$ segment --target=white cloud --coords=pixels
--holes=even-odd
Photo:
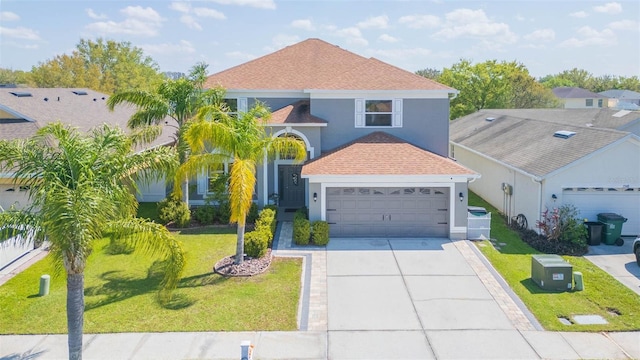
[[[381,16],[371,17],[369,18],[364,21],[358,23],[357,26],[358,27],[362,29],[375,28],[380,29],[384,29],[388,28],[388,18],[385,14]]]
[[[619,21],[613,22],[609,24],[609,28],[616,30],[640,31],[640,23],[637,22],[632,20],[623,20]]]
[[[408,49],[381,49],[373,51],[372,54],[380,58],[390,60],[401,60],[410,58],[423,57],[427,56],[432,55],[432,51],[422,48],[410,48]]]
[[[26,40],[40,40],[40,36],[39,36],[37,31],[27,28],[23,27],[9,28],[0,26],[0,35],[10,38]]]
[[[446,22],[442,28],[432,36],[439,38],[452,39],[462,37],[467,37],[489,39],[493,42],[508,43],[513,43],[517,40],[517,36],[512,32],[507,24],[503,23],[493,22],[488,18],[483,10],[459,9],[445,14]]]
[[[583,11],[577,11],[579,12],[570,13],[569,15],[572,17],[581,18],[585,18],[589,16],[587,12]]]
[[[310,19],[299,19],[291,22],[290,26],[294,28],[296,28],[304,30],[311,31],[315,30],[315,27]]]
[[[256,58],[254,55],[248,53],[237,51],[231,51],[233,52],[228,52],[224,54],[227,58],[244,61],[248,61],[252,60]]]
[[[151,44],[145,44],[140,46],[144,51],[152,55],[168,55],[190,53],[194,53],[196,50],[190,42],[185,40],[181,40],[178,44],[173,43]]]
[[[16,21],[20,19],[20,17],[16,14],[12,12],[5,11],[1,11],[3,12],[0,12],[0,20],[3,21]]]
[[[187,13],[190,11],[191,7],[189,3],[185,2],[172,2],[169,7],[172,11],[173,10],[180,12]]]
[[[617,14],[622,12],[622,7],[620,3],[615,2],[611,2],[601,6],[595,6],[594,5],[593,10],[600,13],[613,14]]]
[[[398,39],[388,34],[381,34],[378,39],[381,41],[389,43],[394,43],[399,41]]]
[[[202,27],[192,16],[187,14],[183,14],[180,18],[180,21],[188,27],[197,30],[202,31]]]
[[[196,16],[200,17],[211,18],[219,20],[223,20],[227,17],[221,12],[214,9],[201,7],[193,8],[193,12]]]
[[[90,18],[97,20],[107,19],[108,17],[107,15],[103,14],[97,14],[93,9],[89,8],[88,7],[85,11]]]
[[[101,34],[122,34],[151,37],[158,35],[158,30],[161,26],[164,20],[159,13],[149,7],[144,8],[140,6],[129,6],[119,11],[127,17],[122,22],[110,21],[95,22],[86,26],[86,29]]]
[[[400,24],[406,24],[410,28],[418,29],[425,28],[435,28],[441,24],[441,20],[437,16],[429,15],[410,15],[408,16],[403,16],[398,20]]]
[[[523,37],[525,40],[534,41],[551,41],[555,39],[555,31],[551,29],[538,29],[528,34]]]
[[[617,44],[617,39],[614,32],[609,29],[605,29],[602,31],[598,31],[588,26],[584,26],[577,30],[577,36],[564,41],[558,45],[561,47],[565,47],[572,48],[589,46],[594,45],[603,46]]]
[[[361,32],[359,28],[355,27],[349,27],[347,28],[339,29],[334,32],[334,35],[343,38],[350,44],[365,46],[368,45],[368,40],[364,39]]]
[[[233,5],[246,6],[265,9],[272,9],[270,10],[276,9],[276,3],[272,0],[212,0],[213,2],[224,5]]]

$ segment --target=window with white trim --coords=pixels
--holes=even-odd
[[[355,99],[355,127],[402,127],[402,99]]]
[[[247,103],[247,98],[228,98],[223,100],[224,102],[227,106],[229,110],[229,114],[233,117],[237,117],[238,116],[238,112],[245,112],[247,111],[248,101]]]

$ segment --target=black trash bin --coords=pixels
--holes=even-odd
[[[602,231],[604,224],[600,222],[595,222],[585,222],[585,226],[587,227],[587,241],[588,245],[592,246],[601,245]]]

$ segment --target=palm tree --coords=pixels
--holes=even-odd
[[[109,97],[107,105],[111,111],[119,104],[128,103],[136,106],[139,110],[129,119],[128,128],[135,129],[156,125],[164,125],[176,128],[174,138],[181,164],[187,159],[187,147],[183,144],[182,135],[188,122],[202,106],[213,105],[221,105],[224,100],[225,92],[223,88],[216,88],[203,90],[203,85],[206,78],[206,70],[208,65],[204,63],[198,63],[192,68],[188,77],[174,80],[168,79],[158,86],[155,92],[135,90],[119,92]],[[184,180],[183,185],[183,201],[188,204],[188,180]],[[173,123],[166,122],[167,117],[171,118]]]
[[[236,264],[242,263],[244,251],[244,232],[247,214],[251,206],[256,180],[256,165],[267,159],[273,159],[277,153],[286,154],[298,161],[303,161],[307,155],[305,145],[301,140],[291,136],[272,137],[266,132],[265,122],[270,116],[269,108],[259,103],[246,112],[240,112],[235,116],[228,113],[226,109],[215,105],[203,107],[185,133],[185,140],[191,151],[190,158],[177,170],[176,182],[188,175],[192,175],[205,171],[210,167],[226,162],[232,163],[229,175],[228,193],[231,211],[230,222],[237,223],[237,245],[235,259]],[[179,186],[174,186],[175,191],[179,191]]]
[[[14,182],[29,189],[31,204],[21,211],[10,211],[0,214],[0,222],[3,230],[0,239],[6,239],[16,234],[16,229],[32,231],[38,238],[47,238],[50,244],[51,253],[66,272],[67,278],[67,315],[69,359],[82,359],[82,345],[84,301],[84,272],[93,242],[108,235],[120,239],[130,246],[142,245],[143,250],[159,253],[165,257],[167,266],[160,293],[162,299],[167,300],[179,281],[185,261],[180,243],[161,225],[134,217],[138,204],[132,191],[137,181],[153,181],[163,170],[178,167],[174,149],[160,147],[141,152],[132,152],[141,136],[128,136],[118,129],[111,128],[105,125],[85,135],[60,123],[53,123],[40,129],[35,136],[26,140],[0,141],[0,171],[12,172]]]

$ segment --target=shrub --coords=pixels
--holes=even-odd
[[[294,214],[294,219],[295,217],[296,216],[301,216],[305,218],[306,219],[308,219],[308,211],[307,207],[300,207],[302,208],[297,209],[295,213]]]
[[[265,255],[267,251],[269,239],[267,238],[268,234],[266,231],[262,230],[263,231],[253,231],[245,233],[245,239],[244,248],[246,255],[255,258],[259,258]]]
[[[328,244],[329,240],[329,224],[325,221],[314,221],[311,226],[312,228],[312,237],[313,243],[320,246],[324,246]]]
[[[276,212],[271,209],[266,208],[261,211],[259,216],[255,223],[256,229],[265,228],[271,233],[271,237],[270,241],[272,240],[276,230],[277,221],[276,220]]]
[[[553,208],[550,212],[547,208],[542,214],[542,219],[537,221],[536,225],[541,231],[542,235],[546,236],[549,240],[580,245],[586,245],[586,238],[587,234],[586,229],[582,220],[578,218],[579,212],[575,206],[571,205],[563,205],[558,208]]]
[[[254,203],[252,203],[248,213],[247,216],[246,222],[249,223],[255,223],[258,218],[259,214],[257,205]]]
[[[191,218],[190,210],[187,205],[174,195],[172,194],[158,203],[158,216],[161,222],[166,225],[172,222],[178,227],[185,227],[189,225]]]
[[[278,209],[276,205],[268,204],[270,205],[265,205],[263,208],[263,210],[270,209],[274,211],[274,213],[278,214],[277,213],[277,211]]]
[[[215,221],[216,221],[222,224],[228,224],[230,221],[231,212],[230,205],[228,201],[222,201],[216,206]]]
[[[293,229],[293,239],[295,243],[299,245],[304,245],[309,244],[310,238],[310,222],[305,217],[301,216],[294,216]]]
[[[216,208],[210,205],[207,205],[196,208],[193,213],[194,219],[198,221],[201,224],[205,225],[214,223],[216,219]]]

